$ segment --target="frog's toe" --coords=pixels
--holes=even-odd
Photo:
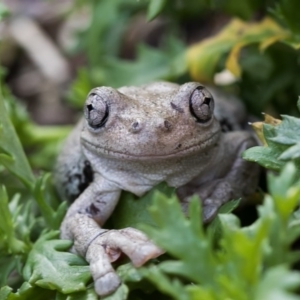
[[[204,205],[202,209],[203,219],[204,223],[208,223],[208,222],[212,221],[217,214],[219,206],[211,204],[207,204],[209,205]]]
[[[141,266],[149,260],[157,257],[163,254],[165,251],[160,248],[153,243],[145,234],[138,230],[134,228],[126,228],[119,231],[130,240],[133,244],[132,251],[127,251],[126,255],[127,254],[135,267],[139,267]]]
[[[133,254],[132,252],[131,258],[130,256],[132,262],[135,267],[139,267],[146,263],[149,260],[157,257],[163,254],[165,252],[164,251],[152,243],[150,242],[148,242],[136,248],[135,252]]]
[[[115,272],[111,264],[111,257],[106,253],[106,249],[97,243],[92,243],[89,247],[86,254],[86,259],[90,264],[90,270],[94,280],[95,288],[97,294],[101,296],[110,294],[116,290],[121,283],[121,280]]]
[[[94,284],[96,293],[101,296],[105,296],[110,294],[116,290],[121,284],[121,281],[117,274],[114,272],[109,272],[99,278],[95,279],[95,280]]]

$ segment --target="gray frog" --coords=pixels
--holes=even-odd
[[[163,181],[176,188],[183,210],[186,211],[192,195],[196,193],[202,198],[204,220],[209,221],[215,216],[220,206],[231,199],[244,198],[253,193],[257,185],[258,169],[257,165],[243,160],[241,156],[244,150],[257,144],[252,133],[243,129],[246,118],[243,106],[234,99],[224,99],[224,95],[211,88],[211,94],[202,84],[191,82],[181,85],[164,82],[158,82],[138,87],[133,86],[116,89],[108,87],[99,87],[92,90],[87,97],[84,109],[84,119],[80,121],[67,140],[58,160],[55,173],[55,179],[58,189],[64,198],[75,200],[69,209],[61,227],[61,238],[74,240],[73,251],[84,257],[88,261],[95,284],[95,290],[100,295],[106,295],[117,289],[121,282],[111,264],[124,252],[135,266],[140,266],[150,259],[162,254],[162,250],[155,245],[141,232],[133,228],[127,228],[119,230],[107,230],[102,227],[117,205],[122,190],[129,191],[140,197],[153,187]]]

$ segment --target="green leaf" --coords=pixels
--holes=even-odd
[[[0,294],[0,299],[3,300],[50,300],[54,299],[55,294],[53,291],[47,290],[34,286],[30,285],[28,282],[24,282],[21,287],[20,287],[16,293],[11,292],[11,290],[9,287],[5,287],[1,289]]]
[[[7,169],[21,180],[27,188],[32,189],[35,182],[35,178],[23,150],[22,146],[14,128],[6,112],[2,95],[2,91],[0,89],[0,145],[1,143],[0,152],[0,164],[3,164]]]
[[[218,242],[222,235],[222,227],[220,222],[220,218],[218,216],[209,224],[208,229],[209,234],[211,234],[211,238],[216,242]],[[237,208],[240,202],[240,199],[236,200],[233,200],[228,202],[221,206],[219,210],[218,209],[218,214],[227,214],[235,210],[235,208]]]
[[[147,18],[149,22],[159,15],[164,8],[167,3],[167,0],[150,0],[149,7],[148,5]]]
[[[33,206],[34,202],[33,199],[30,199],[24,203],[23,203],[21,198],[19,194],[16,194],[11,200],[9,204],[9,208],[12,214],[16,236],[24,242],[31,248],[31,232],[33,228],[36,224],[38,220],[34,212]]]
[[[292,160],[300,158],[300,140],[298,143],[293,146],[289,148],[280,155],[279,158],[281,160]]]
[[[291,291],[299,290],[300,282],[300,273],[295,271],[291,271],[284,265],[282,265],[277,267],[269,269],[263,277],[259,283],[255,292],[255,297],[252,298],[255,300],[262,300],[260,299],[269,300],[279,299],[290,300],[299,300],[299,295],[292,294]]]
[[[129,290],[127,286],[124,284],[122,284],[114,293],[105,297],[100,298],[102,299],[107,300],[126,300],[128,295]]]
[[[71,104],[76,107],[82,109],[85,100],[88,94],[93,87],[93,85],[92,81],[90,77],[91,77],[88,70],[83,68],[81,68],[80,70],[79,68],[76,78],[72,84],[71,88],[68,95],[68,99]]]
[[[85,290],[87,282],[91,279],[89,268],[83,258],[69,252],[65,252],[71,247],[72,243],[71,241],[63,240],[52,240],[58,237],[58,232],[53,231],[46,234],[42,235],[34,245],[28,256],[23,272],[23,276],[30,284],[39,286],[45,289],[57,290],[62,293],[71,293]]]
[[[57,293],[56,299],[54,300],[98,300],[99,298],[95,291],[93,287],[92,288],[88,288],[87,290],[81,292],[77,292],[69,294],[65,294]]]
[[[1,286],[0,293],[0,299],[3,300],[7,300],[10,293],[11,293],[12,290],[13,289],[7,286],[3,286],[2,288]]]
[[[81,69],[77,80],[74,82],[69,95],[70,101],[77,107],[82,107],[88,93],[92,87],[102,85],[111,86],[117,88],[122,86],[137,85],[145,84],[157,80],[171,80],[185,73],[186,71],[186,62],[184,54],[184,46],[181,41],[173,39],[169,39],[162,51],[158,49],[142,44],[137,47],[137,57],[134,61],[117,58],[108,54],[104,56],[104,59],[100,66],[95,65],[92,70]]]
[[[121,228],[130,227],[139,228],[140,224],[144,224],[155,225],[149,213],[148,209],[156,195],[156,191],[160,191],[168,196],[174,193],[175,189],[168,187],[166,183],[162,183],[155,187],[143,197],[139,198],[128,192],[122,192],[120,200],[112,216],[113,228]]]
[[[274,137],[270,137],[269,141],[270,140],[277,143],[285,145],[293,145],[299,141],[299,138],[295,133],[300,131],[300,119],[295,117],[284,115],[282,117],[282,121],[275,129],[276,134]]]
[[[272,173],[268,175],[268,183],[270,191],[274,199],[274,203],[276,207],[279,211],[282,218],[286,223],[290,216],[292,211],[294,211],[299,204],[300,190],[300,184],[296,182],[297,178],[299,181],[299,174],[294,164],[290,162],[285,166],[279,176],[275,177]]]
[[[134,62],[127,60],[122,60],[109,56],[107,56],[102,66],[93,73],[94,81],[99,82],[103,85],[118,87],[126,85],[138,85],[145,84],[152,81],[160,79],[166,80],[170,80],[183,74],[186,69],[186,63],[183,49],[183,45],[179,40],[172,39],[164,50],[164,51],[144,45],[139,45],[137,51],[137,57]]]
[[[270,275],[276,273],[275,269],[279,266],[285,265],[286,271],[292,282],[294,272],[290,270],[290,265],[300,258],[300,253],[290,250],[293,242],[300,236],[299,220],[291,217],[299,201],[300,193],[300,181],[297,177],[297,169],[293,164],[289,164],[282,171],[279,176],[270,176],[268,180],[271,194],[266,196],[263,205],[258,208],[259,217],[251,226],[241,227],[238,217],[231,214],[219,214],[221,226],[221,235],[216,249],[212,246],[214,237],[210,230],[205,231],[201,222],[201,213],[199,201],[196,197],[191,201],[189,212],[189,220],[184,217],[176,197],[169,198],[158,192],[149,210],[158,227],[145,226],[145,230],[152,239],[172,256],[175,260],[166,260],[155,266],[140,269],[141,274],[153,283],[159,290],[175,299],[209,299],[213,300],[234,299],[263,299],[256,295],[264,294],[273,295],[273,289],[268,280],[261,286],[261,282]],[[289,294],[288,291],[296,287],[291,284],[278,285],[278,294],[295,297],[295,294]]]
[[[13,256],[2,256],[0,259],[0,271],[1,269],[0,278],[0,285],[1,287],[7,284],[7,283],[9,276],[14,269],[16,268],[17,262],[17,258]],[[2,299],[1,296],[0,299]]]
[[[131,263],[127,263],[118,267],[117,272],[120,277],[125,282],[137,282],[141,280],[142,278],[141,274],[140,273]]]
[[[46,196],[49,195],[46,191],[50,184],[50,174],[45,174],[39,178],[38,179],[34,187],[33,193],[36,200],[38,204],[42,214],[48,226],[52,229],[59,229],[61,223],[64,217],[67,210],[67,202],[63,202],[61,203],[56,211],[52,208],[52,206],[48,204],[46,200]]]
[[[250,19],[254,11],[253,11],[252,7],[253,1],[246,1],[248,0],[241,2],[243,1],[228,0],[230,1],[225,1],[222,3],[225,11],[228,12],[234,16],[240,17],[244,19]]]
[[[8,198],[5,187],[0,187],[0,209],[1,213],[0,232],[0,238],[1,244],[0,249],[2,253],[10,254],[12,253],[17,254],[21,254],[28,251],[28,246],[21,240],[16,236],[15,229],[16,223],[9,208],[8,202]]]
[[[259,164],[268,169],[275,170],[279,170],[284,166],[284,162],[283,161],[279,161],[278,158],[280,154],[277,150],[278,149],[274,149],[267,147],[258,146],[250,148],[243,152],[243,158],[247,160],[259,163]]]
[[[161,272],[159,268],[153,265],[152,265],[147,268],[148,269],[144,268],[140,270],[140,271],[144,277],[148,278],[151,282],[155,284],[158,289],[164,293],[170,296],[174,299],[183,300],[187,300],[189,299],[188,294],[179,280],[174,279],[176,280],[171,281],[163,272]]]
[[[272,173],[268,174],[268,185],[270,193],[274,196],[279,196],[282,198],[286,198],[289,188],[296,182],[297,176],[297,170],[294,164],[292,163],[287,163],[281,173],[277,176],[273,175]]]
[[[298,0],[281,0],[276,3],[276,7],[274,11],[273,9],[273,14],[287,26],[288,26],[290,30],[294,32],[296,36],[300,34],[300,22],[298,12],[300,9],[300,4]]]
[[[59,144],[67,135],[72,128],[68,126],[48,126],[35,124],[30,118],[26,110],[25,106],[12,95],[8,88],[4,87],[4,100],[6,111],[25,150],[27,150],[28,159],[32,167],[38,169],[53,169],[53,162],[56,157]]]
[[[204,234],[201,224],[202,219],[199,199],[196,196],[191,203],[190,208],[190,220],[187,220],[182,211],[178,200],[175,196],[168,198],[160,192],[156,192],[153,205],[148,209],[156,223],[157,228],[144,225],[142,228],[155,242],[173,256],[182,260],[176,264],[176,272],[189,279],[198,282],[207,282],[213,275],[213,267],[215,263],[212,253],[212,248],[211,241],[203,238]],[[161,265],[165,269],[171,267],[168,271],[173,272],[175,265],[173,265],[162,263]],[[200,265],[194,263],[201,257],[202,262]],[[192,244],[193,247],[186,246]],[[169,238],[172,236],[176,238]]]
[[[265,167],[269,169],[279,170],[285,165],[285,161],[296,160],[300,158],[300,138],[298,137],[298,133],[300,129],[300,119],[295,117],[287,116],[284,115],[281,123],[275,126],[268,124],[263,124],[263,137],[267,145],[254,147],[246,150],[243,154],[244,159],[256,162]]]

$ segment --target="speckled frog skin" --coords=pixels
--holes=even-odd
[[[242,129],[246,118],[245,111],[240,103],[223,95],[213,89],[208,90],[202,84],[191,82],[181,85],[164,82],[158,82],[138,87],[124,87],[117,89],[106,87],[99,87],[92,90],[85,101],[84,117],[69,136],[58,159],[55,172],[55,180],[61,194],[66,198],[75,200],[69,209],[61,227],[61,238],[74,240],[73,250],[88,261],[95,284],[95,290],[100,295],[106,295],[114,291],[121,283],[111,264],[123,252],[129,257],[135,266],[140,266],[148,260],[156,257],[163,252],[141,232],[130,227],[120,230],[107,230],[102,227],[113,211],[119,199],[121,191],[125,190],[141,196],[154,186],[163,181],[176,188],[183,210],[186,211],[192,194],[197,193],[202,199],[204,220],[209,221],[215,216],[220,206],[231,199],[245,198],[256,190],[258,167],[254,164],[241,159],[242,151],[257,144],[251,133]]]

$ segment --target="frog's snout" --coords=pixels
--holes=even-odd
[[[149,125],[150,127],[157,129],[160,131],[164,131],[167,132],[172,130],[173,126],[173,125],[170,121],[165,119],[161,119],[155,124],[153,124],[150,120]],[[133,122],[132,122],[130,126],[129,131],[132,133],[138,133],[145,127],[142,121],[137,120]]]
[[[171,131],[173,127],[173,126],[171,122],[167,120],[162,120],[164,121],[160,123],[158,127],[162,130],[165,131]]]

